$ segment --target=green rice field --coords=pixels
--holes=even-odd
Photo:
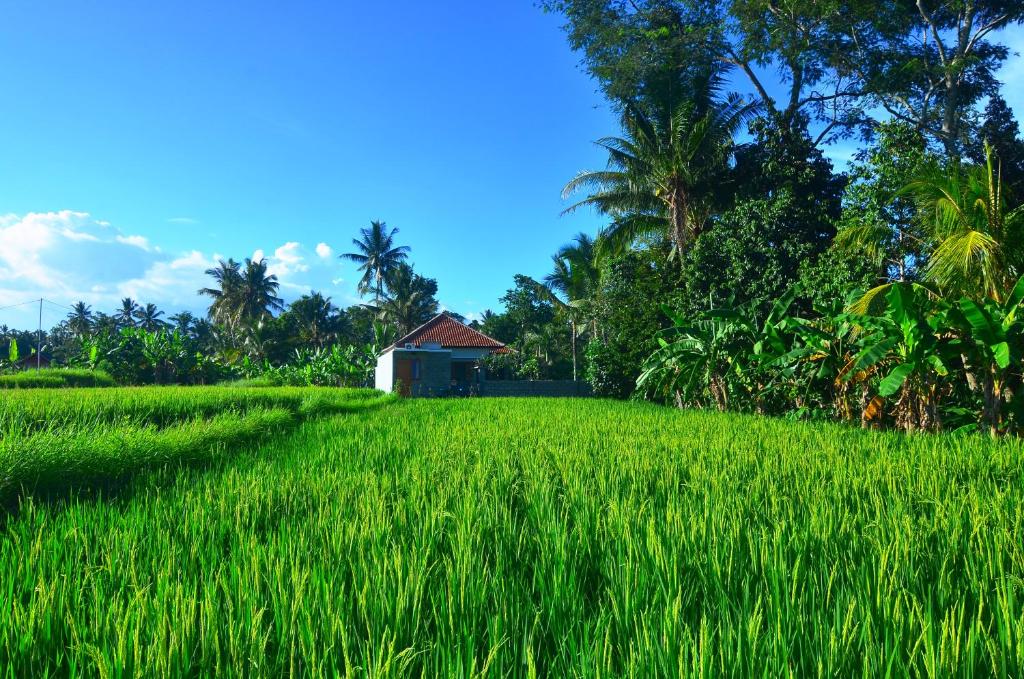
[[[1019,442],[960,436],[900,436],[824,425],[666,409],[654,405],[579,399],[392,400],[369,391],[328,389],[208,388],[17,390],[0,393],[0,612],[0,677],[410,676],[421,677],[1024,676],[1024,449]]]

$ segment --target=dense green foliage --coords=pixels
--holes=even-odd
[[[942,297],[923,285],[902,282],[892,284],[871,296],[863,311],[820,309],[818,315],[806,317],[791,314],[796,289],[779,300],[761,324],[749,309],[718,308],[704,313],[695,322],[675,315],[673,326],[658,336],[660,347],[647,361],[638,383],[646,395],[678,405],[808,417],[827,417],[873,425],[891,425],[906,431],[983,428],[993,435],[1020,431],[1024,420],[1024,319],[1019,315],[1024,298],[1024,276],[1003,300]]]
[[[1024,454],[1018,442],[968,437],[906,437],[830,426],[588,400],[405,401],[385,409],[307,423],[288,437],[255,447],[220,447],[206,469],[154,470],[103,501],[73,495],[57,504],[26,495],[0,532],[0,675],[10,677],[84,673],[108,676],[268,676],[366,673],[378,676],[876,676],[1018,676],[1024,668],[1024,614],[1017,584],[1024,575]],[[178,397],[210,393],[191,389],[137,392]]]

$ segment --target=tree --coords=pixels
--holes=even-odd
[[[254,261],[247,257],[242,274],[241,284],[238,293],[238,297],[235,315],[246,325],[252,326],[260,323],[265,318],[273,313],[284,309],[283,301],[277,295],[280,286],[276,275],[268,274],[268,266],[265,259]]]
[[[256,261],[247,258],[243,265],[230,259],[226,262],[222,260],[216,268],[209,269],[205,272],[215,280],[217,287],[200,289],[199,294],[211,297],[213,301],[209,309],[209,317],[234,331],[241,329],[251,329],[261,323],[269,315],[284,308],[283,302],[277,295],[279,285],[276,275],[269,274],[266,259]]]
[[[564,14],[570,45],[584,54],[584,63],[613,101],[627,101],[673,82],[663,74],[672,67],[712,59],[739,71],[740,81],[745,80],[758,99],[758,114],[776,126],[785,128],[808,116],[823,123],[815,145],[848,131],[863,119],[862,88],[850,76],[834,68],[842,56],[837,36],[851,22],[858,25],[871,17],[869,2],[837,2],[744,0],[710,3],[699,0],[544,0],[544,8]]]
[[[83,302],[79,301],[73,305],[72,310],[67,317],[67,321],[69,329],[75,337],[80,338],[88,336],[92,329],[94,316],[93,312],[90,306]]]
[[[746,0],[707,3],[702,0],[545,0],[541,6],[566,16],[570,46],[584,53],[584,63],[613,101],[630,101],[663,80],[658,77],[669,66],[716,58],[737,68],[760,100],[760,113],[784,129],[804,114],[822,125],[814,141],[816,145],[861,126],[874,124],[875,109],[908,124],[942,145],[948,155],[955,158],[970,132],[969,117],[979,100],[998,89],[995,73],[1008,54],[1007,47],[990,41],[994,32],[1024,20],[1024,4],[1011,0],[896,1]],[[774,83],[765,74],[774,70]]]
[[[925,167],[932,157],[927,153],[925,139],[918,131],[905,123],[896,122],[879,125],[874,144],[858,153],[856,162],[851,165],[849,172],[851,179],[843,198],[843,213],[836,241],[838,248],[863,256],[875,268],[878,281],[897,281],[918,280],[927,254],[928,244],[913,199],[902,191]]]
[[[309,344],[321,348],[329,341],[337,336],[338,325],[337,308],[332,302],[331,297],[325,297],[319,292],[313,291],[309,294],[304,295],[289,306],[288,315],[294,319],[297,331],[298,337],[303,344]]]
[[[135,327],[136,321],[136,312],[140,306],[131,297],[126,297],[121,300],[121,307],[114,315],[121,327]]]
[[[562,14],[567,20],[565,27],[572,48],[583,53],[585,66],[597,80],[608,97],[615,102],[636,102],[663,95],[667,90],[686,89],[687,65],[695,63],[694,54],[720,53],[723,47],[720,27],[723,16],[719,7],[707,3],[672,0],[543,0],[540,4],[546,10]]]
[[[839,68],[858,81],[861,88],[893,118],[911,125],[941,144],[949,158],[958,158],[965,144],[970,142],[969,114],[982,98],[999,90],[996,72],[1009,53],[1007,47],[988,41],[993,32],[1024,21],[1024,4],[1013,0],[918,0],[914,3],[866,3],[871,13],[859,24],[848,21],[838,32],[841,59]]]
[[[364,272],[357,286],[361,295],[373,291],[375,296],[375,304],[379,306],[384,294],[385,284],[392,271],[401,263],[405,261],[410,250],[408,246],[395,246],[394,237],[399,231],[396,227],[389,231],[386,224],[380,221],[372,221],[370,227],[361,230],[361,238],[352,241],[358,251],[339,255],[342,258],[359,264],[358,270]]]
[[[621,120],[624,136],[606,138],[595,142],[609,153],[608,169],[601,171],[583,171],[563,188],[563,198],[585,189],[593,193],[565,210],[571,212],[583,206],[590,206],[613,219],[602,240],[610,249],[620,251],[643,235],[666,236],[673,245],[673,253],[681,254],[700,235],[709,217],[722,207],[729,195],[729,162],[733,149],[733,137],[753,109],[736,95],[719,98],[724,73],[718,67],[710,66],[691,80],[690,90],[685,94],[660,100],[645,109],[626,102]]]
[[[381,319],[395,326],[400,336],[408,333],[435,315],[438,309],[438,303],[435,297],[437,290],[436,280],[423,277],[415,272],[412,266],[400,262],[391,271],[387,281],[387,293],[379,305],[379,315]]]
[[[1007,205],[991,148],[985,144],[985,165],[965,166],[955,161],[946,169],[933,162],[906,188],[916,201],[930,241],[935,244],[924,270],[924,279],[933,283],[947,295],[968,297],[975,300],[988,297],[996,301],[1002,301],[1024,269],[1024,204],[1011,209]]]
[[[169,317],[169,320],[177,331],[184,337],[193,337],[198,320],[190,311],[182,311]]]
[[[990,98],[985,110],[985,117],[978,133],[980,142],[969,148],[969,155],[972,161],[979,164],[985,163],[984,142],[988,142],[997,161],[998,171],[1003,183],[1003,191],[1007,199],[1013,204],[1024,203],[1024,140],[1020,136],[1019,126],[1007,102],[996,92]]]
[[[630,251],[601,261],[600,289],[595,299],[594,316],[597,330],[591,337],[586,350],[586,377],[597,395],[626,398],[634,392],[643,362],[657,349],[656,334],[668,324],[668,317],[662,312],[661,305],[675,306],[679,293],[677,289],[678,273],[663,265],[664,249],[645,248]]]
[[[198,295],[211,297],[212,301],[208,310],[209,318],[230,328],[234,326],[236,322],[234,304],[242,284],[241,264],[232,259],[220,260],[217,267],[205,270],[205,274],[214,279],[215,287],[202,288],[198,291]]]
[[[675,310],[690,318],[709,308],[726,306],[747,308],[758,318],[764,318],[777,299],[789,290],[807,267],[813,267],[832,242],[840,212],[844,178],[833,173],[831,165],[801,126],[780,127],[758,119],[751,125],[754,141],[737,149],[735,174],[737,188],[733,204],[712,221],[704,234],[684,256],[680,303]],[[810,309],[805,299],[801,299],[800,306]]]
[[[544,284],[551,293],[551,298],[560,312],[569,321],[572,358],[572,376],[575,381],[578,376],[577,341],[581,324],[585,325],[592,316],[593,311],[591,306],[598,291],[601,276],[596,263],[596,247],[594,239],[585,233],[578,233],[572,242],[562,247],[553,257],[553,270],[544,278]]]
[[[151,333],[168,328],[170,324],[162,319],[164,312],[158,309],[155,304],[148,303],[143,307],[138,307],[134,314],[138,327]]]

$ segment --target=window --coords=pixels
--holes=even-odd
[[[412,364],[412,380],[419,380],[421,377],[421,363],[420,359],[413,359]]]

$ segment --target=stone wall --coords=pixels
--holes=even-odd
[[[489,380],[483,383],[482,395],[497,397],[527,396],[544,397],[584,397],[593,395],[589,384],[583,381],[563,380]]]

